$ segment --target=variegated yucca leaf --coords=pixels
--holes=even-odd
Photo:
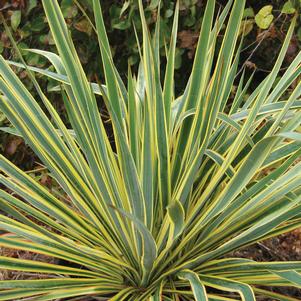
[[[5,280],[0,282],[0,300],[79,300],[88,296],[97,300],[198,300],[255,300],[257,294],[279,300],[298,300],[262,288],[273,286],[291,286],[301,288],[301,262],[257,262],[247,259],[229,258],[229,253],[240,248],[297,228],[301,226],[301,136],[300,131],[301,109],[301,52],[278,80],[278,75],[292,36],[297,16],[294,16],[275,65],[262,83],[250,95],[250,81],[243,72],[237,79],[243,13],[246,2],[242,0],[229,1],[221,11],[214,0],[207,1],[191,75],[183,94],[175,95],[174,68],[179,10],[179,3],[175,8],[170,44],[166,46],[166,68],[163,74],[159,56],[160,22],[158,17],[154,38],[148,31],[141,0],[139,4],[143,34],[140,51],[141,61],[137,75],[129,69],[126,84],[115,68],[99,1],[93,0],[95,23],[103,65],[102,83],[97,78],[93,84],[87,80],[57,0],[42,0],[44,9],[57,49],[57,54],[35,49],[28,50],[46,57],[54,67],[55,72],[27,66],[17,48],[21,62],[12,62],[0,57],[0,108],[14,127],[1,129],[22,137],[33,150],[60,187],[63,194],[51,192],[4,157],[0,156],[0,182],[6,189],[0,191],[0,209],[7,214],[0,215],[0,228],[6,232],[0,236],[0,246],[42,254],[61,260],[55,264],[0,256],[0,268],[6,270],[24,271],[45,276],[27,280]],[[60,92],[72,129],[66,126],[35,79],[35,72],[58,81],[56,90]],[[25,68],[37,91],[38,99],[34,98],[9,65]],[[99,101],[105,102],[113,131],[113,143],[99,110]],[[217,39],[222,35],[222,43],[217,48]],[[234,95],[231,87],[239,81]]]

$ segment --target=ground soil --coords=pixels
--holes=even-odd
[[[245,258],[251,259],[257,261],[301,261],[301,228],[300,228],[293,231],[264,241],[237,251],[230,254],[236,257]],[[280,288],[272,288],[269,290],[276,292],[292,297],[294,297],[301,300],[301,290],[296,288],[289,288],[284,287]],[[259,299],[266,301],[271,301],[274,299]]]

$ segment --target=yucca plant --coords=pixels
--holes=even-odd
[[[244,74],[237,76],[243,13],[245,4],[243,0],[229,1],[222,11],[217,12],[215,0],[208,0],[204,16],[192,71],[184,93],[178,96],[174,92],[174,66],[179,6],[175,7],[171,43],[166,49],[166,68],[163,75],[159,56],[160,24],[158,19],[153,38],[149,34],[144,17],[142,1],[139,1],[143,38],[140,51],[141,62],[137,76],[128,71],[127,83],[123,82],[114,65],[99,1],[93,0],[95,23],[103,64],[104,82],[88,82],[80,62],[57,0],[42,0],[44,9],[59,54],[38,50],[30,50],[47,57],[57,72],[43,70],[0,58],[0,107],[14,127],[8,130],[23,137],[61,188],[60,193],[51,192],[32,177],[1,156],[0,161],[0,182],[9,189],[0,190],[0,209],[8,214],[0,216],[0,228],[7,232],[0,236],[0,246],[43,254],[62,260],[55,264],[0,256],[0,268],[45,275],[37,279],[0,281],[0,300],[80,300],[89,296],[98,300],[236,300],[240,298],[246,301],[256,300],[255,294],[278,300],[298,300],[263,288],[267,286],[291,286],[301,288],[301,262],[256,262],[248,259],[230,258],[227,254],[240,248],[294,229],[301,226],[301,148],[299,129],[301,118],[300,52],[278,81],[276,80],[292,36],[297,16],[293,18],[282,48],[273,69],[262,83],[249,95],[251,78],[245,81]],[[72,129],[66,126],[34,78],[35,71],[59,81],[61,94]],[[25,67],[36,88],[39,99],[33,97],[11,69],[10,64]],[[113,132],[113,141],[98,108],[98,101],[105,101]],[[222,30],[223,36],[221,47],[215,47]],[[233,97],[232,88],[235,80],[239,82]]]

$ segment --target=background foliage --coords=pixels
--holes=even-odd
[[[294,11],[293,5],[294,0],[289,1],[281,0],[264,0],[260,1],[248,0],[245,12],[245,25],[247,30],[245,41],[246,50],[244,55],[247,57],[256,49],[251,61],[260,71],[268,71],[287,31],[290,16]],[[116,65],[122,73],[126,74],[128,59],[131,65],[136,65],[139,57],[136,38],[132,23],[136,23],[137,32],[141,34],[141,30],[137,0],[121,0],[113,1],[103,0],[102,4],[104,8],[105,19]],[[21,48],[34,48],[55,50],[53,40],[49,31],[41,5],[38,0],[1,0],[0,4],[1,10],[5,17],[9,21]],[[90,0],[62,0],[61,3],[65,18],[72,32],[73,38],[76,42],[78,52],[82,63],[86,66],[86,72],[92,77],[101,63],[95,59],[98,50],[96,37],[92,27],[85,15],[92,17]],[[176,65],[178,69],[188,70],[187,63],[191,63],[197,40],[204,8],[206,1],[202,0],[180,0],[180,18]],[[162,28],[161,50],[164,55],[165,45],[169,38],[172,24],[174,1],[168,0],[163,0],[160,11]],[[152,26],[157,18],[159,0],[148,0],[145,12],[148,24]],[[292,41],[288,56],[293,56],[297,53],[301,40],[301,33],[300,20],[298,20],[295,36]],[[0,43],[0,54],[11,55],[11,45],[4,31],[2,29]],[[41,67],[45,66],[46,60],[34,53],[24,53],[28,63]],[[224,6],[227,1],[219,0],[220,7]],[[267,60],[266,54],[270,55]]]
[[[246,30],[244,45],[240,61],[240,67],[247,66],[249,73],[256,71],[252,89],[263,80],[272,68],[287,31],[290,19],[294,10],[293,5],[299,4],[300,0],[287,1],[283,0],[247,0],[244,25]],[[105,21],[116,66],[122,75],[127,74],[128,62],[137,68],[139,57],[136,36],[132,26],[134,22],[139,36],[141,31],[137,0],[102,0]],[[40,0],[0,0],[0,10],[11,28],[18,45],[23,49],[30,48],[45,49],[56,52],[55,46],[46,21]],[[92,12],[91,0],[60,0],[65,18],[70,29],[78,51],[80,59],[90,80],[95,80],[95,75],[101,79],[101,64],[96,35],[92,26],[87,17],[93,19]],[[175,67],[180,72],[176,72],[177,92],[181,92],[187,80],[191,68],[206,2],[205,0],[180,0],[180,15]],[[4,133],[0,133],[0,146],[2,151],[16,163],[27,169],[32,169],[35,158],[32,153],[24,145],[23,140]],[[165,45],[169,40],[172,25],[174,1],[168,0],[161,0],[161,52],[164,56]],[[301,21],[299,17],[294,35],[285,58],[285,64],[289,64],[299,51],[301,43]],[[0,23],[0,53],[7,59],[17,60],[17,57],[3,28]],[[148,25],[153,29],[157,17],[159,0],[145,0],[147,8],[145,12]],[[24,50],[23,55],[29,65],[46,68],[48,63],[46,59],[36,54]],[[45,77],[40,77],[39,81],[45,92],[54,87],[57,83]],[[62,117],[65,113],[61,101],[56,99],[55,93],[50,93],[49,97]],[[29,88],[32,84],[24,70],[19,70],[19,76]],[[7,120],[0,114],[0,125],[6,124]],[[219,0],[218,3],[222,8],[228,0]]]

